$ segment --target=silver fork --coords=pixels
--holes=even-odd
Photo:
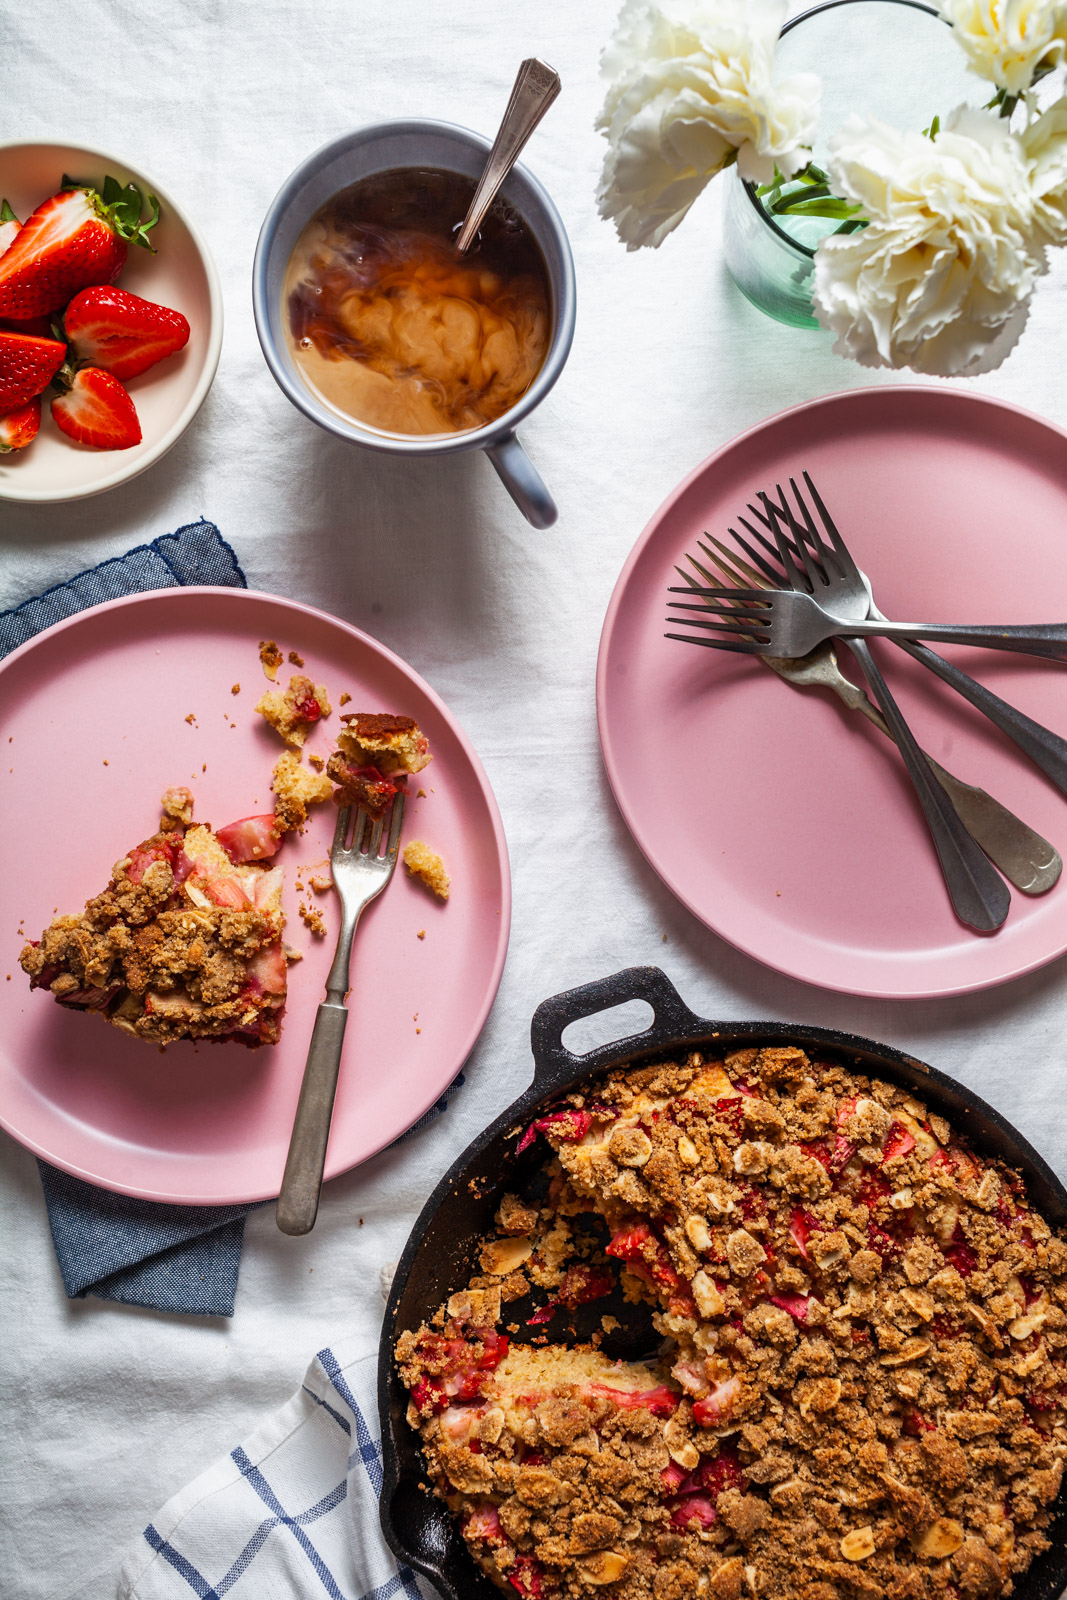
[[[924,752],[935,777],[949,796],[966,827],[1001,872],[1022,892],[1033,895],[1045,893],[1060,879],[1063,861],[1054,846],[988,793],[957,778]],[[861,713],[890,740],[893,736],[884,718],[859,686],[852,682],[841,669],[832,643],[826,642],[799,660],[761,656],[762,662],[785,681],[798,688],[830,688],[849,709]],[[785,577],[780,572],[772,578],[764,562],[762,574],[716,538],[706,535],[715,551],[699,540],[699,548],[727,582],[780,586]],[[705,583],[716,583],[714,575],[690,553],[686,558]],[[690,573],[677,566],[678,573],[694,590],[700,586]],[[757,554],[732,527],[730,533],[757,560]]]
[[[319,1005],[307,1058],[276,1213],[277,1226],[288,1235],[304,1235],[315,1225],[347,1017],[351,948],[359,919],[366,906],[383,891],[395,870],[404,812],[404,795],[399,792],[393,801],[386,847],[381,849],[386,817],[373,818],[364,807],[358,807],[351,844],[346,844],[353,808],[344,806],[339,812],[330,857],[333,881],[341,901],[342,917],[334,960],[326,981],[326,999]]]

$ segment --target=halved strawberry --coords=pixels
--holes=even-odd
[[[880,1158],[882,1163],[907,1154],[915,1147],[916,1141],[912,1133],[899,1122],[894,1121],[889,1130]]]
[[[244,818],[217,830],[216,836],[220,844],[232,861],[236,864],[263,859],[274,855],[280,846],[281,836],[276,817],[271,814]]]
[[[694,1420],[699,1426],[709,1428],[722,1425],[729,1416],[742,1388],[741,1379],[736,1375],[713,1385],[709,1394],[693,1403],[692,1412]]]
[[[25,448],[35,438],[39,428],[41,415],[41,401],[38,395],[23,405],[0,416],[0,454]]]
[[[771,1303],[788,1313],[795,1321],[803,1323],[808,1319],[810,1296],[788,1293],[784,1294],[776,1293],[767,1296]]]
[[[112,375],[94,368],[83,368],[72,375],[69,386],[51,400],[51,413],[59,429],[72,439],[91,448],[107,450],[127,449],[139,443],[142,437],[140,425],[132,399],[119,381]]]
[[[64,317],[66,335],[78,360],[110,372],[120,379],[127,380],[144,372],[161,360],[182,349],[188,341],[190,330],[188,321],[181,313],[109,285],[97,286],[83,289],[71,300]],[[304,720],[317,720],[322,712],[316,703],[314,715]]]
[[[63,362],[66,351],[65,344],[51,338],[43,338],[2,330],[0,334],[0,412],[12,411],[43,392]]]
[[[21,226],[7,199],[0,200],[0,256],[10,247],[20,230]]]
[[[132,183],[124,188],[115,178],[106,177],[100,194],[93,186],[64,177],[60,190],[32,212],[0,259],[0,316],[26,319],[60,309],[80,288],[113,281],[125,263],[128,240],[154,251],[147,234],[159,219],[159,202],[149,195],[150,218],[141,223],[142,194]]]

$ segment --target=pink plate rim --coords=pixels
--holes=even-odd
[[[695,481],[749,440],[796,417],[835,406],[846,399],[857,407],[878,403],[885,395],[935,395],[949,405],[974,406],[1013,413],[1067,442],[1067,429],[1023,406],[987,394],[932,384],[882,384],[833,391],[773,413],[732,437],[705,458],[663,500],[644,527],[624,563],[607,608],[601,634],[596,671],[596,707],[602,759],[612,793],[631,837],[664,885],[703,924],[732,946],[769,968],[810,986],[870,999],[923,1000],[947,998],[1000,986],[1044,967],[1067,952],[1067,941],[996,976],[913,990],[842,983],[795,971],[787,961],[778,961],[748,941],[717,925],[713,914],[690,895],[685,884],[664,870],[645,838],[643,825],[625,799],[619,761],[613,748],[608,713],[608,669],[617,620],[634,570],[651,540]]]
[[[190,585],[139,592],[110,600],[75,613],[35,635],[0,661],[0,680],[10,666],[62,632],[82,625],[87,617],[135,606],[150,601],[183,604],[205,597],[231,596],[234,604],[268,603],[338,628],[364,648],[407,675],[447,721],[471,769],[485,803],[500,870],[501,894],[499,926],[489,980],[454,1065],[453,1076],[460,1071],[481,1035],[500,987],[509,941],[513,905],[509,855],[499,808],[484,768],[462,725],[435,690],[396,653],[357,627],[319,608],[265,591],[216,585]],[[56,1154],[35,1138],[13,1126],[0,1103],[0,1128],[37,1156],[69,1174],[108,1191],[140,1199],[174,1205],[227,1206],[268,1201],[276,1197],[276,1188],[223,1196],[184,1195],[106,1178]],[[328,1153],[324,1182],[354,1167],[331,1149]],[[438,1086],[423,1104],[416,1098],[409,1128],[442,1096]],[[364,1154],[355,1165],[361,1165],[404,1134],[392,1131],[380,1146]]]

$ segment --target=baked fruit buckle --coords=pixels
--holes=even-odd
[[[57,916],[38,940],[26,944],[19,959],[34,988],[45,988],[65,1007],[96,1012],[131,1036],[165,1045],[180,1039],[234,1039],[250,1046],[276,1043],[286,996],[286,961],[282,947],[282,869],[267,864],[280,842],[274,815],[245,818],[217,831],[192,823],[192,796],[186,788],[165,792],[160,830],[116,863],[108,887],[79,913]]]
[[[408,775],[422,771],[432,759],[427,740],[411,717],[395,714],[363,712],[341,716],[346,728],[338,735],[337,747],[327,763],[327,774],[338,787],[336,798],[340,805],[362,805],[374,816],[381,815]]]
[[[783,1046],[617,1072],[534,1121],[518,1148],[545,1141],[549,1159],[502,1204],[471,1281],[419,1329],[401,1334],[395,1351],[433,1490],[454,1510],[474,1560],[505,1591],[528,1597],[611,1595],[623,1600],[852,1600],[1003,1596],[1043,1549],[1067,1454],[1067,1245],[1029,1205],[1019,1174],[973,1153],[946,1120],[904,1089]],[[596,1306],[608,1297],[621,1316],[643,1309],[655,1327],[647,1360],[612,1362],[601,1346],[621,1325]]]

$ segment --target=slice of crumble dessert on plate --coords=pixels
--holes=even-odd
[[[273,815],[247,817],[215,832],[205,825],[192,823],[193,796],[184,788],[165,791],[160,830],[116,862],[107,889],[87,902],[82,912],[56,916],[39,939],[26,945],[19,958],[33,988],[45,988],[65,1007],[96,1012],[131,1036],[164,1045],[182,1039],[235,1039],[249,1046],[277,1043],[286,995],[286,963],[281,941],[285,919],[281,904],[282,868],[269,865],[282,836]]]
[[[409,775],[422,771],[432,759],[427,741],[413,718],[397,714],[360,712],[341,717],[346,726],[338,736],[337,747],[327,764],[327,773],[338,787],[337,800],[340,805],[362,804],[373,815],[380,815]]]

